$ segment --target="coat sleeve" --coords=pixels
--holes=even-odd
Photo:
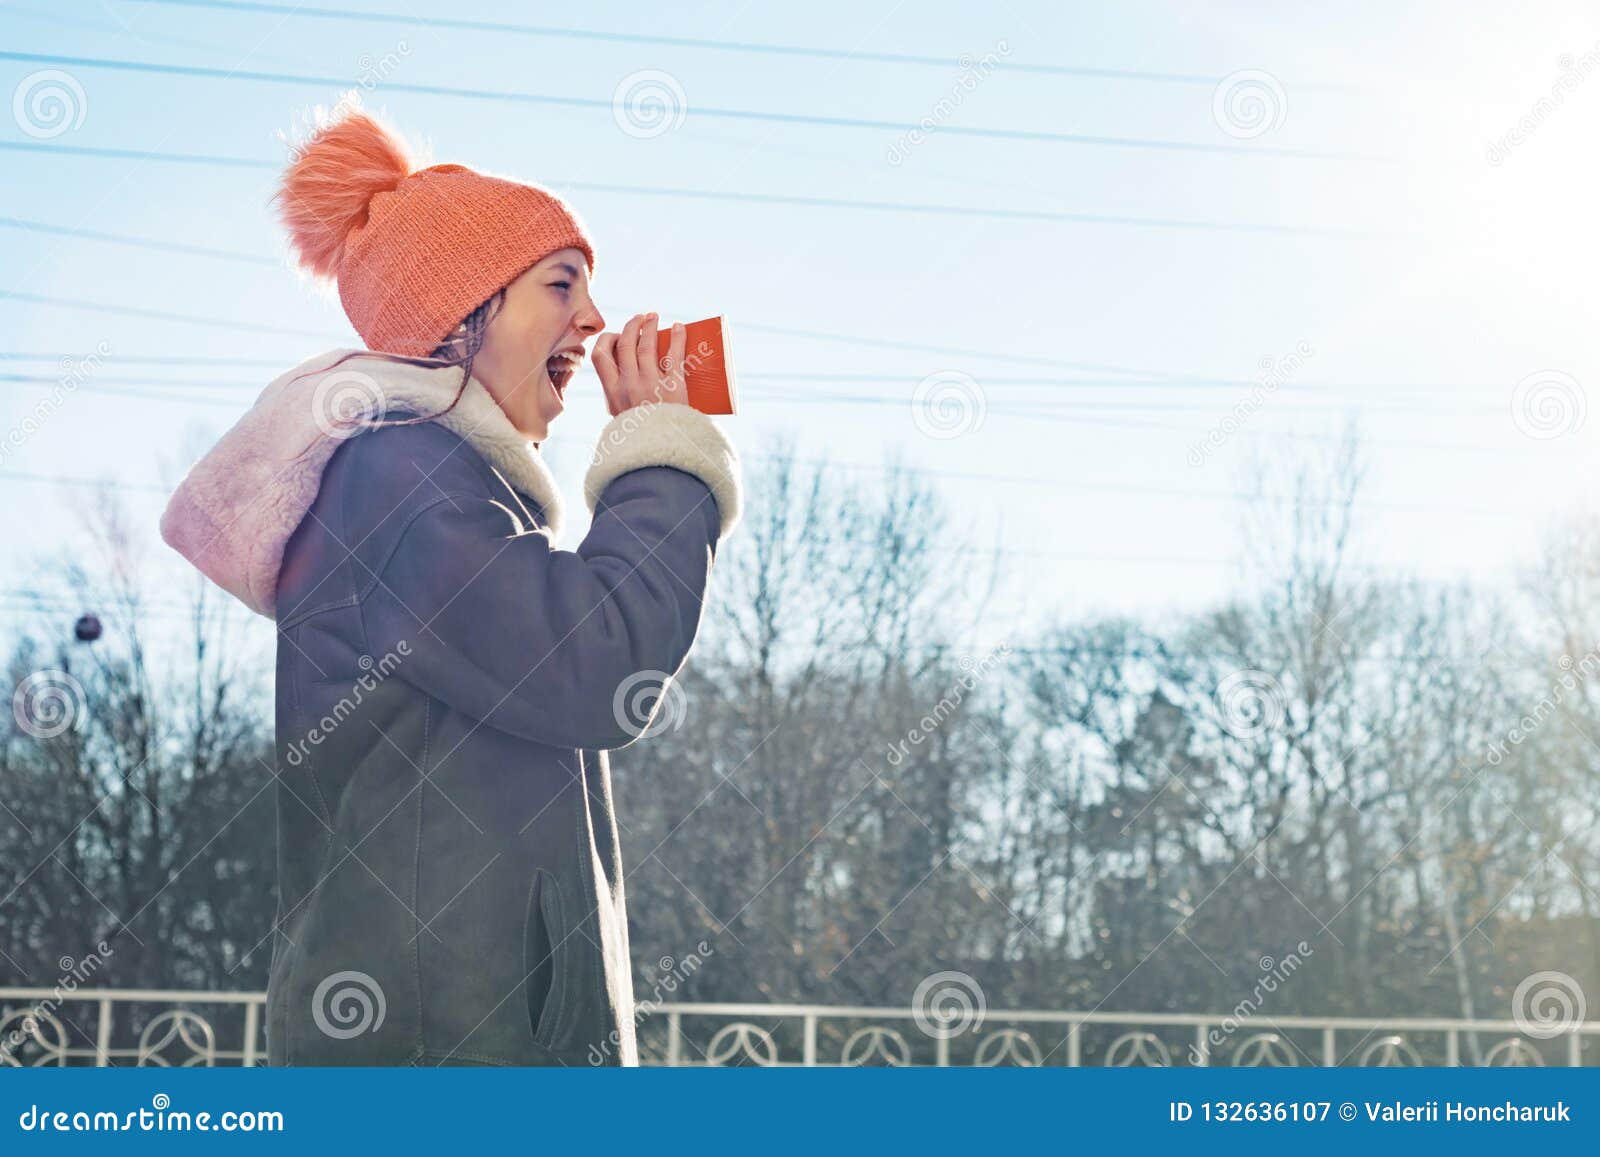
[[[497,728],[539,743],[569,748],[616,749],[638,738],[659,687],[682,666],[695,637],[716,545],[739,518],[739,464],[730,444],[709,418],[684,406],[662,405],[623,424],[628,412],[608,424],[585,482],[585,496],[595,517],[577,551],[557,550],[544,531],[511,532],[509,516],[480,483],[474,487],[449,465],[431,474],[425,496],[405,509],[405,524],[382,560],[370,569],[360,597],[362,624],[374,654],[389,653],[405,640],[408,654],[395,673],[450,706]]]

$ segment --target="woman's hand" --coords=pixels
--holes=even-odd
[[[658,360],[658,314],[653,313],[634,315],[619,334],[606,331],[596,339],[591,356],[605,393],[611,415],[615,416],[640,405],[659,403],[687,403],[684,369],[686,334],[682,322],[672,326],[668,355]]]

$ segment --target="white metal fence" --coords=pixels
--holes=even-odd
[[[642,1063],[675,1066],[762,1065],[1112,1066],[1232,1065],[1237,1066],[1524,1066],[1600,1064],[1600,1021],[1551,1026],[1508,1020],[1254,1016],[1237,1020],[1226,1014],[1158,1014],[975,1009],[958,1021],[938,1021],[919,1008],[681,1002],[639,1005]],[[0,988],[0,1066],[142,1065],[174,1066],[257,1065],[266,1063],[262,1029],[265,994],[157,990]]]

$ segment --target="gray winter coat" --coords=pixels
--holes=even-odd
[[[584,486],[594,523],[575,552],[552,545],[561,502],[536,450],[518,437],[477,381],[448,420],[334,436],[310,503],[283,544],[276,585],[261,600],[278,622],[276,692],[279,905],[265,1024],[272,1065],[366,1064],[624,1065],[637,1063],[625,895],[607,756],[641,735],[657,690],[681,668],[696,636],[715,549],[740,516],[739,460],[711,419],[680,404],[629,410],[607,425]],[[460,374],[363,359],[355,364],[378,388],[389,419],[433,411],[453,395]],[[260,439],[243,421],[184,485],[224,538],[246,519],[219,517],[213,488],[253,489],[238,473],[240,448]],[[307,457],[291,448],[275,464],[301,471]],[[217,554],[185,549],[204,568]],[[169,543],[185,535],[163,522]]]

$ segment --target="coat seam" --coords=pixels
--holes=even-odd
[[[420,518],[441,504],[463,498],[478,501],[485,500],[486,496],[480,493],[453,491],[430,500],[411,514],[402,525],[393,543],[376,565],[370,568],[371,572],[370,578],[363,583],[355,586],[357,604],[363,604],[381,581],[383,575],[399,551],[411,529]]]
[[[577,786],[581,796],[585,834],[584,847],[578,852],[580,863],[580,890],[586,889],[586,894],[580,895],[580,901],[585,909],[594,913],[596,923],[595,932],[601,943],[590,945],[595,951],[588,953],[594,981],[594,993],[601,1008],[609,1006],[611,1001],[604,977],[604,937],[599,909],[598,885],[593,876],[592,851],[594,844],[593,820],[589,808],[586,761],[580,753],[580,779]],[[613,1017],[619,1020],[617,1027],[620,1034],[620,1009],[612,1009]],[[627,981],[631,986],[631,961],[626,964],[629,969]]]
[[[418,786],[416,843],[414,850],[414,883],[412,912],[414,927],[412,949],[417,1009],[418,1050],[425,1051],[427,1036],[424,1023],[422,972],[420,961],[421,937],[422,928],[417,908],[420,904],[420,869],[423,823],[423,800],[428,777],[428,760],[432,697],[427,695],[424,700],[423,744],[421,766],[422,781]]]
[[[313,618],[331,612],[348,608],[356,604],[357,598],[352,594],[336,601],[323,604],[309,610],[297,611],[292,615],[279,621],[279,630],[287,630],[299,626]]]
[[[318,774],[315,759],[308,754],[306,759],[307,767],[307,777],[323,820],[323,830],[321,837],[324,860],[331,850],[334,824],[332,812],[322,788]],[[304,702],[302,698],[302,680],[294,679],[291,699],[292,717],[297,725],[304,724]],[[278,791],[288,790],[280,777],[278,785]],[[309,730],[301,726],[299,730]]]
[[[334,541],[344,552],[344,557],[339,564],[346,576],[346,587],[359,606],[360,597],[354,569],[355,551],[342,548],[344,543],[349,539],[349,525],[348,504],[351,488],[348,484],[339,487],[339,499],[337,511],[338,530],[333,535]],[[363,640],[363,653],[371,654],[366,644],[365,626],[363,621],[361,625]],[[345,466],[348,471],[350,455],[347,455]]]

